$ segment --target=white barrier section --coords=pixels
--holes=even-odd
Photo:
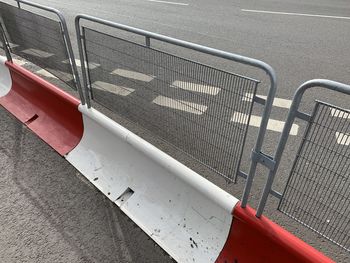
[[[5,57],[1,56],[0,57],[0,97],[2,97],[6,95],[11,89],[12,85],[12,81],[10,73],[8,68],[5,64],[5,63],[7,60]]]
[[[232,211],[238,200],[188,168],[142,139],[97,111],[80,105],[79,110],[83,113],[84,129],[83,138],[77,147],[66,156],[67,160],[77,168],[92,183],[115,203],[141,228],[171,256],[178,262],[214,262],[223,248],[229,234],[232,218]]]

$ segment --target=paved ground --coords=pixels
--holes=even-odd
[[[170,257],[165,253],[125,215],[99,192],[67,162],[35,135],[7,113],[4,109],[0,108],[1,143],[0,148],[0,169],[1,173],[0,184],[0,262],[171,262]]]
[[[101,4],[94,1],[84,1],[83,5],[78,1],[49,1],[35,1],[55,7],[64,12],[68,21],[73,42],[75,42],[73,24],[74,16],[78,13],[85,13],[217,48],[257,58],[266,61],[276,69],[279,82],[277,97],[283,99],[290,99],[297,86],[304,81],[313,78],[327,78],[349,83],[349,66],[344,56],[350,52],[349,40],[350,8],[346,1],[305,1],[298,3],[291,1],[221,1],[220,5],[212,1],[181,1],[182,5],[170,4],[143,0],[127,1],[105,1]],[[6,230],[0,239],[0,253],[5,262],[34,261],[44,262],[59,261],[82,262],[126,262],[163,262],[170,259],[144,235],[139,229],[98,193],[86,184],[81,176],[47,146],[1,110],[1,130],[0,167],[4,174],[0,181],[4,190],[0,193],[7,198],[2,198],[1,213]],[[272,198],[266,212],[271,218],[339,262],[348,262],[349,255],[303,227],[275,211],[276,203]],[[347,100],[340,96],[331,96],[328,92],[319,91],[308,94],[304,104],[304,110],[310,110],[314,95],[328,99],[339,105],[348,105]],[[237,196],[241,195],[243,181],[234,186],[227,186],[222,180],[212,178],[209,171],[203,169],[202,174]],[[281,191],[287,176],[291,157],[290,153],[280,168],[280,174],[275,187]],[[235,67],[239,72],[265,81],[257,94],[266,94],[266,80],[265,75],[245,68]],[[275,131],[269,131],[264,149],[269,153],[273,152],[279,133]],[[244,160],[247,160],[256,135],[256,128],[250,127]],[[271,118],[284,121],[287,112],[287,108],[275,107]],[[193,168],[197,165],[163,144],[159,146],[171,153]],[[295,151],[304,128],[301,126],[297,136],[292,136],[288,151]],[[261,170],[255,184],[262,185],[266,171]],[[258,186],[252,196],[252,204],[255,205],[259,197]],[[220,61],[212,60],[210,63],[225,67]],[[198,59],[206,63],[208,58],[199,56]],[[247,169],[248,162],[243,162],[243,170]],[[29,230],[22,233],[23,228]]]

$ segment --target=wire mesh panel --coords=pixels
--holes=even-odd
[[[105,106],[129,120],[133,121],[222,175],[228,179],[234,178],[239,166],[253,104],[253,97],[256,91],[258,81],[217,69],[164,52],[84,27],[83,30],[85,50],[93,100]]]
[[[3,35],[3,29],[2,31],[1,20],[0,23],[0,50],[1,48],[4,52],[5,47],[4,43],[5,43]]]
[[[1,18],[1,15],[0,18],[0,50],[1,48],[3,53],[5,52],[6,44],[7,43],[5,38],[5,34],[3,28],[3,22]]]
[[[349,110],[342,109],[322,102],[317,102],[314,111],[312,118],[308,125],[306,132],[292,169],[288,182],[279,205],[279,210],[329,239],[347,250],[350,250],[350,114]]]
[[[4,30],[12,52],[17,55],[22,57],[44,69],[65,82],[75,89],[74,79],[68,53],[66,47],[65,39],[63,38],[60,23],[49,18],[0,2],[0,14],[3,24]]]

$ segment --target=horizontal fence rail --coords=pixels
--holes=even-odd
[[[284,191],[280,197],[279,210],[343,248],[349,251],[350,247],[350,175],[349,171],[350,165],[350,111],[321,101],[316,101],[313,113],[310,115],[299,111],[298,109],[305,91],[314,87],[320,87],[350,95],[350,85],[322,79],[309,81],[300,86],[295,95],[273,160],[275,165],[270,171],[256,214],[259,218],[263,212],[268,196],[271,192],[271,188],[293,123],[296,118],[307,121],[308,125],[306,130]]]
[[[15,1],[19,4],[18,7],[0,2],[1,28],[8,43],[7,44],[9,51],[37,65],[66,83],[74,89],[78,89],[82,101],[84,104],[84,99],[81,88],[77,69],[65,20],[59,11],[51,8],[25,1]],[[39,10],[57,15],[58,21],[52,19],[23,9],[25,5],[33,7]]]
[[[76,22],[81,58],[85,69],[83,73],[84,81],[92,100],[108,108],[145,129],[176,147],[232,182],[239,173],[240,163],[257,87],[259,82],[253,79],[221,70],[156,49],[151,47],[151,39],[190,49],[261,68],[268,72],[272,77],[273,81],[267,103],[263,123],[269,113],[275,87],[273,70],[267,65],[256,60],[212,49],[138,29],[87,16],[83,15],[77,17]],[[144,45],[133,42],[111,34],[85,26],[79,25],[80,18],[146,37]]]

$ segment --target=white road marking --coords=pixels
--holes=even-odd
[[[212,86],[199,84],[195,83],[186,82],[182,81],[175,81],[172,83],[172,87],[181,89],[186,90],[197,92],[204,93],[211,95],[217,95],[221,90],[220,88]]]
[[[22,60],[16,59],[12,59],[13,63],[18,64],[16,65],[22,66],[26,64],[27,62]]]
[[[281,108],[285,108],[289,109],[291,105],[292,101],[287,99],[277,98],[275,97],[273,104],[273,106],[279,107]],[[242,100],[245,101],[252,101],[253,97],[253,94],[251,93],[246,93]],[[256,95],[256,96],[266,100],[267,98],[267,96],[260,95]]]
[[[200,115],[204,113],[207,109],[207,106],[194,103],[185,101],[172,99],[164,96],[157,96],[152,102],[160,106],[163,106],[178,110],[184,111],[195,114]]]
[[[331,114],[333,117],[337,117],[346,119],[350,119],[350,114],[346,112],[341,111],[337,109],[331,109]]]
[[[139,72],[132,71],[121,69],[117,69],[110,73],[113,74],[118,75],[124,77],[129,78],[146,82],[149,82],[153,80],[154,78],[154,76],[150,76]]]
[[[346,133],[336,132],[336,135],[337,143],[342,145],[349,146],[350,144],[350,133]]]
[[[146,0],[149,2],[153,2],[166,4],[179,5],[186,6],[190,5],[188,3],[172,2],[167,1],[155,0]]]
[[[42,76],[50,78],[58,79],[58,78],[49,72],[43,69],[36,71],[36,73]]]
[[[103,91],[107,91],[113,93],[117,95],[123,96],[127,96],[136,90],[134,90],[134,89],[121,86],[118,86],[113,84],[100,81],[97,81],[92,84],[93,88],[95,88]]]
[[[52,56],[55,54],[49,53],[47,52],[42,50],[31,48],[29,49],[23,50],[22,52],[26,54],[34,56],[43,58],[47,58]]]
[[[324,18],[328,18],[341,19],[350,20],[350,17],[336,16],[325,15],[317,14],[313,14],[297,13],[281,12],[269,11],[261,10],[257,10],[241,9],[242,12],[246,12],[261,13],[271,14],[284,15],[298,16],[313,17]]]
[[[10,48],[15,48],[19,46],[19,45],[13,43],[9,43]]]
[[[270,130],[278,132],[282,132],[285,122],[272,119],[270,119],[267,126],[267,129]],[[234,112],[233,117],[232,115],[231,121],[238,123],[247,124],[249,116],[249,115],[239,112]],[[260,127],[261,120],[261,116],[252,115],[250,119],[249,125],[255,127]],[[297,124],[293,124],[290,133],[290,135],[297,135],[298,133],[299,126]]]
[[[94,69],[100,66],[101,65],[96,63],[90,62],[89,63],[89,67],[90,69]],[[75,62],[78,67],[81,67],[81,63],[80,59],[75,59]],[[69,64],[70,59],[69,61],[68,59],[61,62],[64,62],[62,63]],[[87,64],[85,60],[85,62],[85,67]]]

